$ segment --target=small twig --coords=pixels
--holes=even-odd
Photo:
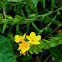
[[[52,55],[50,55],[43,61],[46,62],[47,62],[47,61],[50,57]]]
[[[32,23],[33,27],[39,32],[40,31],[34,23],[33,21]]]
[[[27,35],[28,35],[30,23],[28,23],[27,26]]]
[[[45,37],[43,38],[46,38],[56,31],[61,25],[62,27],[62,24],[60,24],[60,26],[59,24],[57,28],[56,28],[50,33]]]
[[[3,15],[6,20],[6,16],[5,18],[6,14],[4,8],[3,11]]]

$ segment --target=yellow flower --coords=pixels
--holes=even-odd
[[[23,36],[15,35],[15,42],[18,43],[20,42],[25,38],[26,34],[26,32]]]
[[[37,45],[38,44],[40,44],[39,40],[41,40],[41,36],[40,35],[36,36],[35,32],[31,32],[30,35],[31,36],[26,36],[26,37],[29,41],[29,43]]]
[[[24,53],[30,49],[30,45],[28,41],[27,43],[24,39],[22,42],[22,43],[19,44],[18,50],[21,50],[20,53]]]
[[[27,53],[20,51],[20,55],[21,54],[25,55]]]

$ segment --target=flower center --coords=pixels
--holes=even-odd
[[[35,41],[33,40],[32,40],[33,42]]]

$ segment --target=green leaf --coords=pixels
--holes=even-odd
[[[45,7],[45,0],[41,0],[41,2],[44,9]]]
[[[19,22],[16,26],[16,32],[19,33]]]
[[[34,54],[38,54],[41,50],[38,46],[40,45],[35,45],[31,46],[31,47],[29,51],[31,54],[36,53]],[[39,48],[40,50],[37,49]]]
[[[47,45],[47,43],[45,43],[45,41],[48,42],[48,40],[43,39],[41,40],[40,41],[40,48],[43,49],[47,49],[51,46]]]
[[[32,50],[35,54],[36,54],[40,53],[38,52],[36,47],[34,46],[36,45],[33,45]]]
[[[56,62],[60,62],[62,59],[62,55],[59,50],[55,47],[56,48],[50,48],[49,51],[54,58],[55,58]]]
[[[17,15],[15,15],[15,19],[14,17],[12,24],[13,25],[20,22],[22,18],[21,16]]]
[[[51,8],[50,6],[51,11],[53,11],[55,7],[55,0],[51,0]]]
[[[0,35],[0,61],[3,62],[14,62],[13,59],[14,59],[12,46],[9,40],[5,37]]]
[[[6,22],[3,26],[3,30],[2,32],[3,34],[7,26],[7,24]]]
[[[36,7],[39,0],[33,0],[34,7]]]
[[[61,8],[62,5],[62,0],[59,0],[59,4]]]
[[[36,16],[36,14],[28,14],[28,17],[33,18],[37,17]]]
[[[5,61],[1,59],[5,58],[2,56],[4,55],[0,53],[0,61],[3,62]]]
[[[27,13],[30,14],[29,6],[27,4],[25,7]]]
[[[0,18],[3,18],[3,14],[1,12],[0,14]]]
[[[23,18],[24,20],[25,18],[25,16],[23,10],[21,8],[21,14]]]
[[[33,52],[30,47],[29,52],[31,54],[33,54]]]
[[[9,15],[6,15],[7,20],[8,19],[11,19],[12,21],[13,17]]]
[[[43,52],[43,51],[39,45],[35,45],[36,48],[38,52]]]
[[[6,0],[9,2],[21,2],[23,0]]]

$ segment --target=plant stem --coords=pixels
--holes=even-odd
[[[59,24],[57,28],[56,28],[49,34],[45,37],[43,38],[46,38],[56,31],[61,25],[62,27],[62,24],[60,24],[60,26]]]
[[[49,13],[41,15],[39,15],[36,17],[47,16],[58,11],[62,9],[62,7],[58,8],[57,10],[53,11],[49,11]]]
[[[39,32],[40,31],[34,23],[33,21],[32,23],[33,27]]]
[[[53,11],[49,11],[49,13],[41,15],[38,15],[37,17],[28,19],[25,18],[25,21],[21,21],[19,20],[14,23],[15,24],[17,24],[19,21],[23,24],[32,23],[30,22],[36,21],[38,17],[42,17],[44,17],[56,12],[62,9],[62,7],[58,8],[57,10]],[[11,24],[14,24],[12,22],[14,21],[12,20],[7,20],[8,23]],[[6,23],[5,22],[7,21],[4,22],[2,23]]]
[[[28,35],[30,23],[28,23],[27,26],[27,35]]]
[[[6,14],[4,8],[3,11],[3,15],[6,20],[6,16],[5,18]]]
[[[52,55],[50,55],[43,61],[46,62],[47,62],[47,61],[50,57]]]

